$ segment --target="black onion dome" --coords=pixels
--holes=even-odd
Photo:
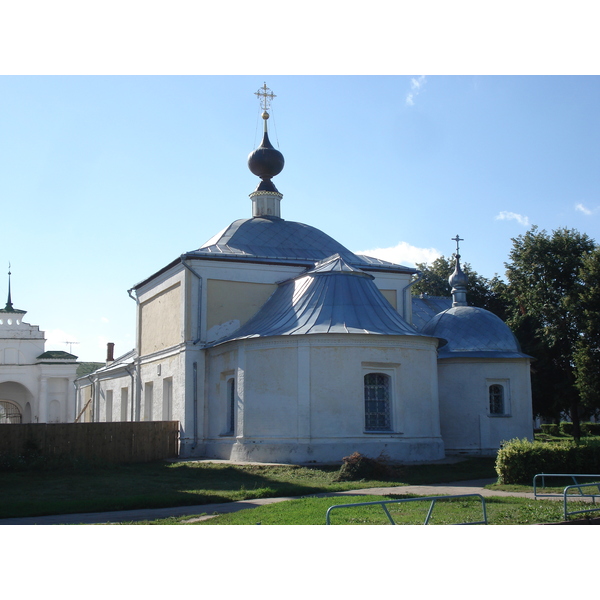
[[[265,182],[281,172],[284,166],[284,158],[281,152],[274,148],[270,142],[267,132],[265,130],[261,145],[251,153],[248,158],[248,167],[253,174],[259,177]]]

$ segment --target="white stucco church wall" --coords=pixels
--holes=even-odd
[[[302,462],[338,461],[344,456],[356,451],[372,456],[384,455],[397,461],[436,460],[444,456],[439,424],[436,369],[436,339],[391,337],[381,340],[368,335],[317,334],[308,336],[284,336],[243,340],[219,345],[208,352],[208,420],[205,451],[207,455],[240,460]],[[389,377],[390,423],[387,430],[367,430],[365,423],[365,376],[375,373]]]

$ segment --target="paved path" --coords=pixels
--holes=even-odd
[[[249,500],[216,504],[208,504],[167,508],[145,509],[123,511],[44,516],[40,517],[0,519],[0,525],[53,525],[76,524],[99,524],[122,523],[151,520],[190,515],[190,522],[209,519],[218,514],[223,514],[293,499],[292,497],[281,497]],[[495,482],[495,478],[482,480],[465,481],[425,486],[408,486],[373,488],[318,494],[314,497],[327,497],[351,495],[405,495],[409,494],[420,495],[453,495],[478,493],[485,497],[496,496],[514,496],[534,499],[533,493],[508,492],[487,490],[484,486]]]

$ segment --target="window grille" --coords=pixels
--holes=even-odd
[[[379,373],[370,373],[364,376],[365,419],[365,430],[370,431],[383,431],[391,429],[390,408],[390,376]]]
[[[19,409],[16,405],[11,402],[5,401],[0,401],[0,424],[20,424],[22,421],[22,417],[21,413]]]
[[[500,415],[504,414],[504,389],[502,385],[497,384],[489,385],[489,392],[490,414],[495,415]]]

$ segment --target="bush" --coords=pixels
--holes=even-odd
[[[375,479],[383,480],[397,475],[401,467],[395,467],[389,464],[386,457],[381,455],[376,459],[369,458],[357,452],[355,452],[351,455],[343,458],[343,463],[336,479],[338,481],[351,481]]]
[[[543,433],[556,437],[560,435],[560,426],[557,424],[542,424],[541,427]]]
[[[572,441],[558,443],[538,442],[531,442],[526,439],[514,439],[504,443],[498,453],[495,466],[498,477],[498,482],[504,484],[520,484],[531,485],[535,474],[541,473],[590,474],[600,473],[600,440],[590,440],[580,443]]]
[[[564,436],[573,436],[573,424],[570,422],[562,422],[559,424],[542,424],[541,427],[543,433],[556,437],[563,435]],[[582,436],[593,436],[600,435],[600,423],[586,422],[581,422],[580,427]]]
[[[582,423],[582,431],[584,435],[595,436],[600,436],[600,423],[594,422]]]

